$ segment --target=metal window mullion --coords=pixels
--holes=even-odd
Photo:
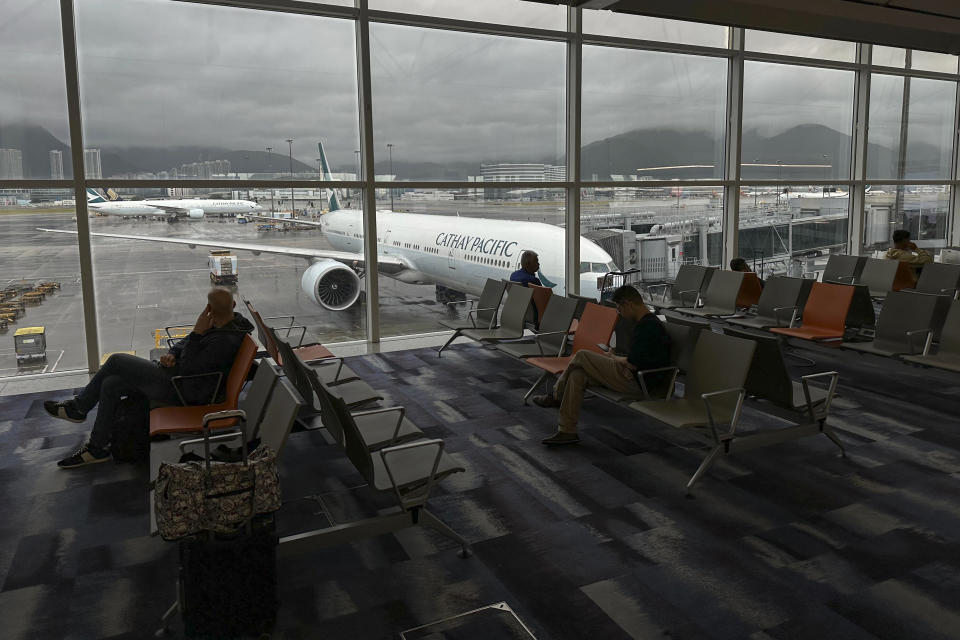
[[[356,59],[358,79],[358,102],[360,109],[360,143],[362,151],[362,176],[364,197],[362,198],[363,218],[363,246],[365,262],[365,303],[366,337],[369,344],[378,344],[380,340],[379,293],[375,174],[374,163],[370,52],[368,0],[357,0],[356,5],[359,10],[359,14],[356,24]]]
[[[853,120],[853,134],[851,142],[851,158],[850,177],[852,181],[848,203],[848,244],[847,253],[858,256],[863,250],[865,215],[865,181],[867,170],[869,135],[869,119],[871,76],[870,64],[872,55],[872,46],[867,44],[857,44],[858,69],[855,74]]]
[[[568,9],[568,30],[571,36],[567,43],[566,86],[566,216],[565,243],[565,268],[566,294],[580,294],[580,213],[581,203],[580,182],[581,136],[582,60],[582,9],[571,6]]]
[[[955,114],[952,145],[952,177],[951,194],[948,212],[948,228],[946,236],[951,246],[960,246],[960,222],[958,218],[960,214],[960,169],[960,80],[956,84],[955,105]]]
[[[735,52],[728,63],[725,150],[724,171],[724,179],[735,186],[724,188],[723,199],[722,235],[723,247],[721,265],[728,265],[731,260],[739,255],[738,237],[739,229],[739,202],[741,171],[741,141],[742,127],[744,63],[743,47],[744,43],[744,30],[740,28],[730,28],[730,47]],[[709,264],[708,256],[704,255],[700,257],[704,264]]]
[[[69,128],[77,226],[77,238],[79,257],[82,300],[88,371],[92,373],[100,369],[99,344],[90,230],[87,206],[80,98],[73,0],[60,0],[61,25]]]

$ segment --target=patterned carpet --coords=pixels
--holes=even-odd
[[[523,623],[498,607],[403,635],[408,638],[523,638],[525,624],[537,638],[827,638],[960,638],[960,427],[957,417],[960,377],[908,367],[869,356],[809,350],[819,366],[795,370],[797,374],[836,368],[842,372],[841,389],[832,421],[849,453],[845,460],[827,438],[818,436],[721,459],[697,487],[695,500],[684,497],[683,486],[704,455],[689,439],[594,398],[584,405],[580,446],[547,450],[538,441],[553,431],[555,411],[522,406],[520,398],[532,379],[529,367],[471,344],[437,356],[431,349],[355,357],[348,365],[388,397],[384,405],[401,404],[428,436],[445,438],[447,450],[467,469],[436,486],[430,509],[473,543],[475,557],[460,560],[451,541],[419,528],[280,561],[281,605],[275,638],[397,638],[401,632],[503,601]],[[148,536],[147,467],[109,463],[67,472],[53,465],[82,441],[86,427],[47,418],[40,404],[46,393],[0,398],[0,607],[4,638],[149,638],[174,594],[177,546]],[[277,522],[283,535],[372,515],[390,503],[366,488],[349,462],[322,431],[292,433],[283,461],[284,506]],[[747,409],[745,427],[762,428],[775,420]]]

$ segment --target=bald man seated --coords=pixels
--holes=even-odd
[[[223,375],[217,394],[223,394],[223,386],[244,336],[253,330],[253,324],[234,310],[235,304],[231,291],[216,287],[207,294],[208,303],[200,314],[191,333],[171,347],[168,353],[157,362],[125,354],[113,354],[76,397],[65,401],[44,401],[44,409],[52,416],[77,423],[84,422],[89,412],[99,405],[89,440],[77,452],[57,463],[60,468],[75,468],[108,460],[115,412],[121,398],[135,392],[147,398],[150,408],[181,404],[171,380],[172,377],[219,372]],[[195,405],[207,404],[216,388],[217,376],[204,376],[182,380],[179,386],[186,404]]]

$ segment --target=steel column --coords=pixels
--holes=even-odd
[[[865,198],[865,182],[867,167],[867,157],[868,141],[872,46],[867,44],[857,44],[857,57],[858,67],[855,73],[855,83],[853,113],[853,134],[851,142],[851,159],[850,176],[852,183],[848,200],[848,228],[847,253],[858,256],[863,251]]]
[[[720,267],[726,267],[732,259],[739,256],[738,242],[741,165],[741,145],[744,65],[744,30],[740,28],[730,28],[730,48],[735,52],[729,61],[727,84],[727,122],[725,140],[724,181],[729,184],[724,189],[722,227],[723,248]],[[703,264],[709,264],[708,256],[704,255],[700,257]]]
[[[571,37],[567,42],[566,87],[566,204],[565,267],[566,294],[580,294],[579,260],[580,256],[580,206],[581,202],[580,175],[581,130],[582,50],[582,9],[571,6],[568,10],[568,27]]]
[[[358,80],[358,103],[360,107],[360,142],[362,153],[362,179],[364,183],[362,200],[363,214],[363,234],[365,265],[365,305],[366,335],[368,343],[375,344],[380,342],[379,292],[378,267],[375,175],[374,162],[372,113],[368,5],[367,0],[357,0],[359,15],[356,25],[357,66]]]

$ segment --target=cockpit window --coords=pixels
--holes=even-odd
[[[594,273],[605,274],[611,271],[617,270],[616,266],[612,261],[608,264],[597,262],[584,262],[586,261],[580,263],[580,274],[589,273]]]

